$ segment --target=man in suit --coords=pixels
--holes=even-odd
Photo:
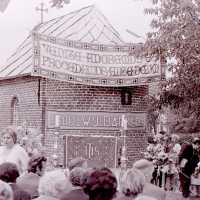
[[[196,167],[197,167],[199,161],[198,150],[200,146],[200,138],[194,138],[193,143],[193,144],[186,143],[182,145],[179,155],[179,166],[180,170],[179,175],[181,189],[183,197],[187,198],[188,196],[189,198],[190,192],[191,176],[194,172]]]
[[[146,183],[145,182],[144,188],[142,194],[148,196],[153,197],[158,200],[165,200],[166,198],[166,192],[162,189],[150,183],[150,182],[152,178],[152,174],[154,170],[154,165],[149,161],[145,159],[143,159],[136,161],[133,165],[133,167],[139,170],[145,175]]]

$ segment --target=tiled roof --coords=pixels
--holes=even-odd
[[[119,45],[124,43],[119,34],[108,21],[104,15],[94,6],[89,6],[73,12],[68,14],[51,20],[37,26],[37,30],[39,33],[68,40],[71,40],[83,42],[101,44],[117,44]],[[18,47],[16,51],[8,60],[5,66],[0,69],[0,78],[22,75],[23,74],[31,73],[32,67],[33,56],[32,39],[31,35],[29,35],[22,44]]]

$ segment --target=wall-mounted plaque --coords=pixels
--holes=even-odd
[[[68,164],[70,160],[77,157],[82,157],[88,160],[90,167],[91,165],[95,166],[116,167],[117,141],[117,137],[107,136],[68,136],[66,138],[66,161]]]
[[[146,125],[146,113],[142,112],[128,113],[117,113],[95,112],[65,112],[51,111],[47,111],[47,128],[55,128],[59,127],[61,129],[92,129],[113,130],[118,130],[122,128],[122,116],[125,115],[127,120],[127,129],[145,129]]]

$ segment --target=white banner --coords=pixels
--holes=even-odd
[[[41,76],[51,76],[51,78],[60,79],[87,84],[95,85],[114,86],[134,85],[139,83],[144,84],[152,81],[152,79],[156,78],[156,80],[161,78],[162,70],[161,66],[158,60],[154,58],[140,58],[131,54],[131,50],[132,46],[128,45],[122,46],[108,46],[89,44],[63,40],[46,36],[38,36],[34,38],[35,50],[36,50],[34,58],[34,68],[33,75],[40,73]]]

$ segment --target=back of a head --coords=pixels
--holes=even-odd
[[[133,163],[133,167],[142,171],[143,170],[147,169],[152,166],[153,166],[153,163],[145,159],[139,159],[141,160],[137,160],[137,161]]]
[[[77,158],[72,159],[69,163],[68,167],[70,171],[74,168],[77,167],[83,167],[84,163],[86,163],[86,160],[85,159],[81,157],[77,157]]]
[[[16,182],[16,180],[19,176],[19,172],[16,165],[13,163],[6,162],[0,165],[0,180],[1,180],[8,183],[12,183]]]
[[[4,182],[0,180],[0,200],[13,200],[13,193],[11,188],[9,184]]]
[[[59,170],[48,171],[40,178],[39,185],[38,189],[39,195],[43,195],[52,197],[56,198],[60,198],[61,193],[65,191],[66,192],[67,192],[71,191],[72,187],[71,183],[69,181],[62,170],[59,169]]]
[[[83,168],[79,167],[76,167],[72,169],[69,174],[69,179],[72,185],[75,186],[82,186],[83,182],[84,175],[86,172],[87,171]]]
[[[152,174],[154,169],[154,166],[152,162],[145,159],[141,159],[137,161],[133,164],[133,167],[137,169],[143,173],[146,179],[146,181],[150,182],[151,178],[152,178]]]
[[[126,196],[130,197],[134,197],[141,193],[142,193],[144,185],[145,185],[145,178],[143,174],[137,169],[136,168],[132,168],[132,169],[127,170],[124,174],[121,181],[121,192]]]
[[[86,181],[84,185],[84,189],[85,193],[89,196],[91,200],[111,200],[115,196],[117,189],[117,182],[116,178],[113,173],[109,170],[105,170],[105,168],[103,169],[97,169],[95,170],[88,176]]]

